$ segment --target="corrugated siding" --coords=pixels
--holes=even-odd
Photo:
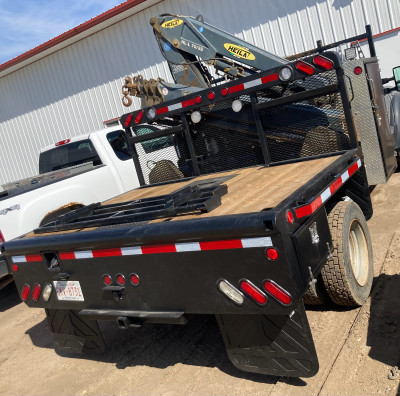
[[[375,34],[400,27],[400,0],[317,0],[312,2],[308,0],[287,1],[277,0],[186,0],[166,0],[112,26],[11,74],[0,79],[0,184],[37,174],[39,149],[62,139],[100,128],[104,120],[115,118],[126,111],[121,102],[121,88],[125,74],[141,74],[147,79],[160,77],[172,81],[166,64],[160,54],[148,22],[151,16],[167,13],[196,16],[201,13],[207,22],[280,56],[285,56],[314,48],[317,38],[327,43],[364,32],[365,24],[370,23]]]

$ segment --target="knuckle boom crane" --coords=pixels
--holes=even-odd
[[[184,16],[170,15],[163,15],[149,19],[160,50],[167,62],[175,84],[166,83],[161,78],[146,80],[141,76],[132,78],[127,76],[122,91],[124,95],[123,104],[128,107],[133,103],[128,95],[142,97],[146,106],[157,104],[202,90],[214,86],[220,82],[253,75],[258,72],[286,64],[286,60],[261,49],[234,36],[204,22],[200,15],[196,18]],[[212,75],[209,71],[209,67],[213,68],[219,78]]]

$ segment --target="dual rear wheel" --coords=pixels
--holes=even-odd
[[[373,261],[372,246],[369,231],[364,215],[358,205],[351,201],[341,201],[336,204],[328,214],[328,221],[332,238],[332,254],[327,260],[317,280],[315,290],[310,287],[304,297],[304,303],[312,305],[326,304],[330,300],[336,304],[344,306],[361,306],[368,298],[372,287],[373,275]]]

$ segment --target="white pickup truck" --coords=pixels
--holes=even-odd
[[[126,139],[121,126],[116,126],[61,141],[41,150],[39,158],[39,175],[4,185],[4,190],[0,192],[0,243],[26,233],[46,223],[54,220],[60,215],[85,205],[103,201],[139,186],[134,164],[128,149]],[[164,151],[168,154],[170,143],[167,138],[158,138],[140,145],[139,150],[145,150],[148,154],[153,152],[159,154]],[[8,275],[8,269],[0,256],[0,280]],[[152,131],[145,129],[141,133],[147,133]]]

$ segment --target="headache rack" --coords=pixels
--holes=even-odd
[[[270,70],[200,91],[191,95],[123,115],[120,120],[125,127],[139,181],[142,186],[185,177],[191,177],[259,165],[268,166],[337,154],[358,146],[350,111],[349,101],[340,59],[336,53],[328,52],[304,58]],[[181,172],[177,177],[156,178],[152,169],[161,161],[169,161]],[[200,122],[193,122],[191,116],[195,111],[200,113]],[[232,105],[242,107],[240,111],[234,112]]]

